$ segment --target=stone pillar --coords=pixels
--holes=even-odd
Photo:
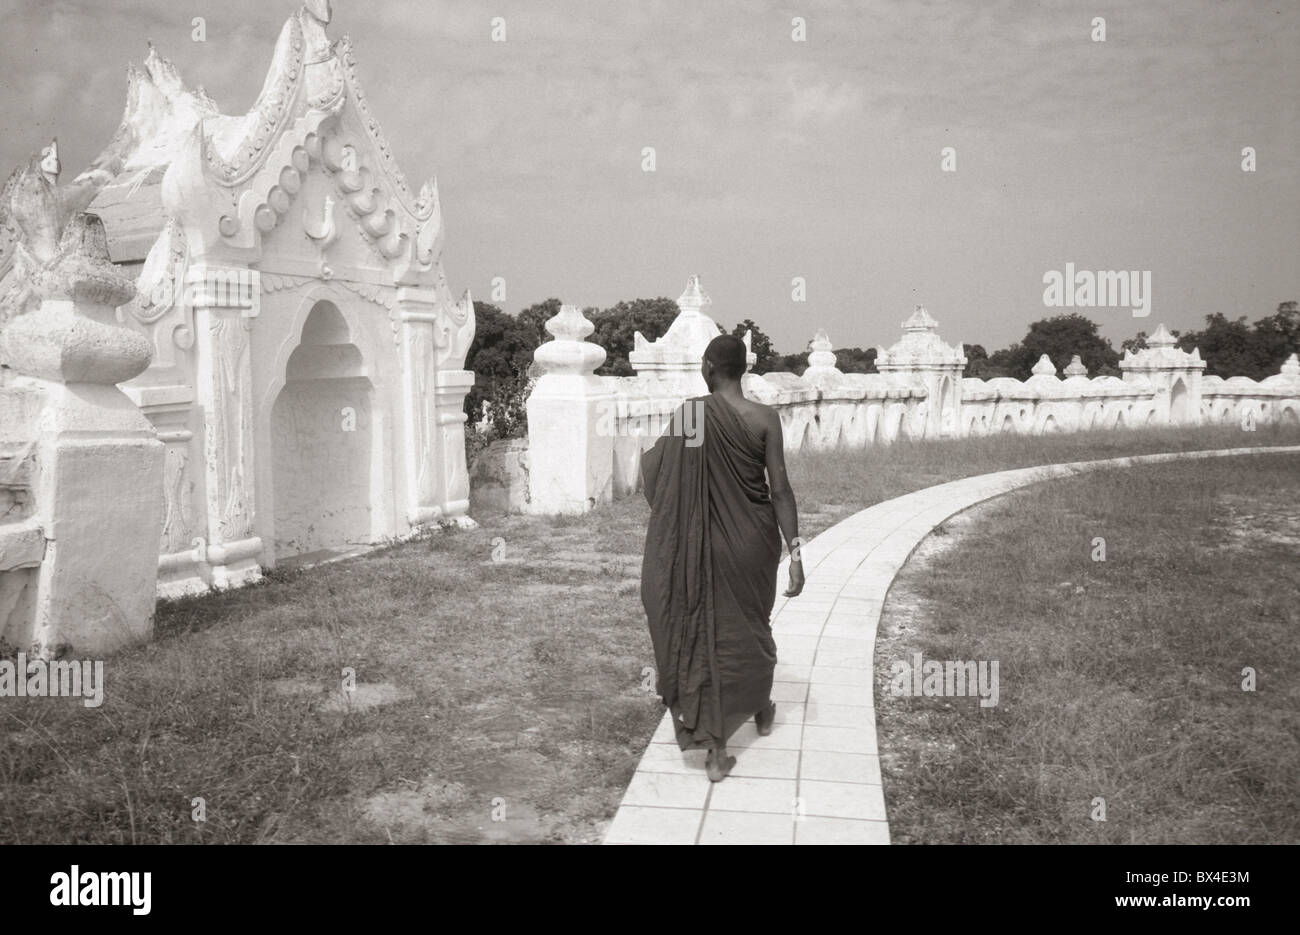
[[[544,326],[555,339],[540,345],[534,359],[543,371],[526,403],[529,429],[530,498],[527,512],[546,515],[582,513],[612,499],[614,437],[609,428],[615,421],[610,413],[615,401],[612,393],[593,372],[607,356],[602,348],[584,340],[595,328],[577,306],[566,306]]]
[[[1154,403],[1161,422],[1168,424],[1199,424],[1201,412],[1201,375],[1207,364],[1199,356],[1199,348],[1187,353],[1176,347],[1174,338],[1162,323],[1147,340],[1147,347],[1136,352],[1126,351],[1119,364],[1126,382],[1148,382],[1156,391]]]
[[[29,651],[46,657],[66,652],[82,658],[107,653],[151,636],[155,606],[164,450],[145,416],[116,385],[137,376],[148,365],[151,349],[146,338],[118,324],[114,309],[134,296],[135,286],[109,263],[104,227],[97,217],[78,213],[63,230],[56,253],[35,254],[43,267],[22,269],[31,297],[3,310],[11,316],[0,333],[0,360],[42,395],[45,403],[35,424],[36,516],[47,544],[37,575]]]
[[[464,410],[464,400],[475,381],[475,373],[465,370],[442,370],[437,373],[435,393],[442,484],[439,493],[444,518],[461,526],[474,526],[468,516],[469,502],[469,483],[465,452],[465,424],[468,418]]]
[[[441,300],[435,290],[401,287],[397,294],[396,311],[403,380],[405,418],[407,490],[407,523],[413,527],[440,521],[453,521],[460,525],[473,525],[467,516],[469,505],[468,474],[465,461],[464,398],[476,380],[473,371],[439,368],[440,353],[447,351],[452,338]],[[472,304],[468,299],[461,305],[466,314],[472,313]],[[463,363],[463,353],[450,358]],[[443,355],[443,368],[449,358]]]
[[[435,329],[438,323],[435,294],[430,290],[399,288],[396,309],[402,376],[405,430],[405,462],[407,495],[406,521],[413,527],[437,521],[443,515],[438,495],[441,485],[440,464],[434,449],[436,436],[437,402],[435,395],[436,368]]]
[[[188,294],[194,308],[196,340],[196,397],[204,419],[204,440],[207,543],[199,545],[200,557],[211,565],[212,585],[223,588],[258,580],[264,544],[254,531],[255,497],[253,414],[250,337],[252,322],[260,310],[260,273],[244,268],[223,268],[199,263],[192,265],[187,273]]]

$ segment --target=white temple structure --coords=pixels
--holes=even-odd
[[[248,114],[224,115],[202,89],[187,89],[174,67],[151,49],[142,69],[130,68],[126,111],[114,139],[87,174],[98,191],[88,209],[103,220],[110,258],[137,286],[137,296],[117,311],[120,320],[146,337],[154,353],[146,371],[121,386],[152,423],[165,447],[159,591],[172,594],[246,582],[287,556],[337,550],[401,535],[431,521],[465,521],[469,503],[461,407],[474,375],[463,368],[475,325],[469,294],[455,301],[442,270],[443,220],[434,181],[413,190],[402,174],[358,84],[352,47],[327,35],[330,12],[327,0],[309,0],[282,28],[261,94]]]
[[[1028,380],[963,378],[967,360],[960,345],[950,345],[939,336],[937,321],[919,305],[901,325],[903,336],[890,347],[878,347],[875,374],[845,373],[838,368],[832,342],[824,330],[815,334],[804,373],[746,373],[741,384],[746,396],[777,409],[786,452],[866,449],[908,439],[1062,432],[1175,425],[1230,424],[1252,432],[1257,425],[1300,425],[1300,363],[1293,354],[1276,374],[1258,382],[1242,377],[1202,377],[1206,365],[1197,350],[1182,351],[1162,324],[1139,351],[1127,353],[1120,363],[1124,378],[1088,375],[1077,354],[1064,369],[1064,379],[1046,354],[1035,364]],[[678,301],[679,315],[662,337],[652,343],[639,334],[630,357],[635,377],[594,376],[604,352],[586,339],[594,331],[576,307],[568,306],[546,326],[554,338],[538,347],[534,359],[546,374],[529,397],[529,438],[494,444],[480,459],[480,471],[493,503],[510,510],[546,514],[583,512],[641,489],[640,460],[684,399],[706,392],[698,370],[705,345],[721,330],[706,311],[712,303],[694,276]]]

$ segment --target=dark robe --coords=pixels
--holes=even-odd
[[[769,703],[777,652],[770,627],[782,543],[766,480],[764,445],[726,400],[711,395],[688,400],[678,409],[667,432],[642,457],[643,472],[654,475],[653,489],[644,490],[651,507],[643,562],[641,591],[656,659],[658,691],[672,713],[680,749],[720,746],[745,722]]]

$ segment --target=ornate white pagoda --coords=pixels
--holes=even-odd
[[[72,184],[98,188],[88,211],[103,219],[111,260],[137,284],[137,296],[118,310],[119,319],[146,337],[154,354],[147,370],[121,386],[149,418],[165,447],[160,587],[167,594],[248,581],[284,556],[345,548],[407,533],[423,523],[464,519],[469,505],[461,405],[474,376],[463,368],[475,323],[469,294],[455,301],[442,270],[443,227],[436,182],[409,187],[359,86],[352,46],[326,35],[331,13],[327,0],[310,0],[283,25],[260,96],[248,114],[224,115],[202,89],[189,90],[174,67],[151,48],[142,68],[128,69],[128,100],[120,129],[91,169]],[[0,240],[0,276],[7,270]]]

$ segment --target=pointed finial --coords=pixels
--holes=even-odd
[[[919,304],[914,307],[914,313],[900,325],[906,331],[928,331],[937,329],[939,323],[932,318],[925,307]]]
[[[683,313],[693,313],[698,312],[713,302],[703,289],[698,275],[692,275],[688,280],[685,290],[676,302]]]
[[[1032,373],[1037,376],[1057,376],[1057,369],[1050,359],[1048,355],[1044,353],[1036,364],[1032,367]]]
[[[833,352],[833,345],[824,329],[819,329],[810,343],[810,352],[808,358],[809,369],[813,370],[834,368],[838,360]]]
[[[1171,347],[1175,344],[1175,340],[1162,322],[1156,330],[1147,340],[1148,347]]]

